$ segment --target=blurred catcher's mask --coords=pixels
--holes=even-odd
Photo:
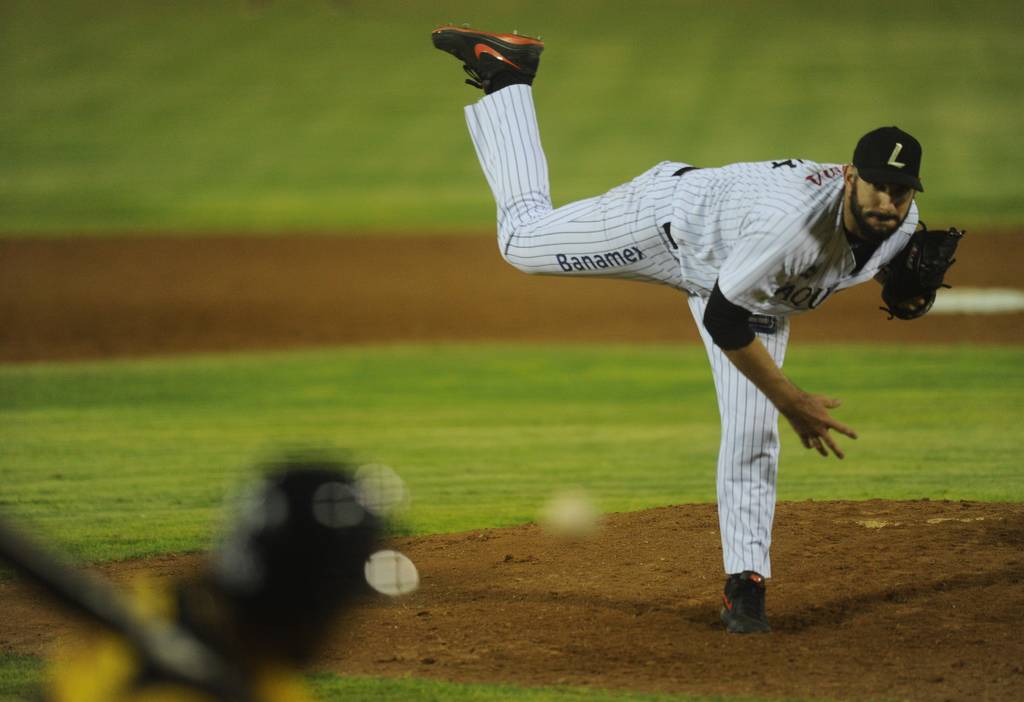
[[[70,598],[116,635],[99,640],[54,669],[50,689],[55,702],[104,702],[138,700],[265,702],[304,702],[310,699],[296,665],[316,651],[337,612],[371,589],[365,578],[365,563],[376,548],[382,525],[379,517],[365,506],[350,466],[332,461],[291,460],[271,465],[264,478],[245,492],[228,532],[199,575],[177,583],[172,593],[145,592],[147,605],[136,612],[119,605],[114,590],[96,585],[95,596]],[[61,580],[64,590],[82,585],[82,579]],[[80,588],[86,594],[93,592],[88,583]]]
[[[358,596],[369,592],[363,566],[377,545],[382,525],[378,516],[364,505],[350,467],[330,461],[303,460],[274,464],[261,482],[243,494],[237,519],[213,556],[209,567],[210,585],[226,599],[232,609],[241,636],[291,659],[302,660],[311,654],[331,623],[331,616]]]

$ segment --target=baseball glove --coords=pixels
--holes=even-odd
[[[936,298],[936,291],[941,287],[951,287],[943,282],[945,274],[955,261],[954,257],[958,244],[965,233],[951,226],[948,230],[937,230],[921,229],[915,232],[906,246],[890,263],[884,275],[882,297],[885,307],[879,308],[890,314],[889,319],[897,318],[907,320],[919,318],[930,310]]]

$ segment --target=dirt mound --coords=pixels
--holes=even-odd
[[[554,540],[534,525],[396,540],[393,545],[415,560],[423,577],[420,590],[406,598],[373,600],[341,624],[317,667],[347,674],[382,676],[416,675],[448,680],[543,685],[564,684],[635,690],[700,694],[925,700],[1018,700],[1024,681],[1024,644],[1019,631],[1024,610],[1024,505],[956,502],[813,502],[779,503],[775,533],[775,576],[769,585],[768,606],[774,630],[770,635],[743,637],[725,634],[717,620],[722,578],[715,506],[685,505],[608,516],[598,537],[577,543]],[[0,649],[37,654],[68,628],[61,617],[20,586],[9,581],[0,585],[5,615],[0,631]],[[198,556],[106,565],[99,570],[124,583],[146,570],[159,579],[178,578],[196,568]]]

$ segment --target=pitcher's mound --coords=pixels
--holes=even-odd
[[[533,526],[394,540],[390,546],[410,556],[420,571],[420,588],[411,596],[373,599],[342,622],[316,667],[341,673],[376,676],[424,676],[455,681],[501,682],[527,686],[566,685],[711,695],[859,700],[1019,700],[1024,683],[1024,504],[919,501],[815,502],[779,503],[776,517],[773,578],[768,586],[768,610],[774,631],[769,635],[729,636],[717,621],[723,577],[715,506],[687,505],[605,516],[601,530],[584,540],[557,540]],[[26,588],[9,581],[0,584],[4,613],[0,649],[38,654],[67,627],[67,619]],[[162,581],[182,577],[195,568],[198,556],[104,565],[100,571],[124,583],[145,570]]]

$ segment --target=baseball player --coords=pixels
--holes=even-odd
[[[781,371],[789,333],[788,317],[816,309],[837,292],[877,276],[885,283],[884,299],[891,314],[909,320],[928,312],[961,233],[928,231],[920,223],[914,195],[923,190],[919,175],[922,149],[915,137],[893,126],[869,131],[856,145],[852,165],[821,163],[796,158],[704,168],[668,160],[602,195],[553,209],[531,89],[544,43],[518,34],[495,34],[445,25],[432,32],[433,45],[461,60],[469,83],[486,94],[464,110],[472,142],[497,204],[498,244],[504,260],[526,273],[621,278],[668,285],[685,293],[711,363],[723,427],[717,467],[717,495],[726,580],[721,615],[728,632],[769,632],[765,608],[765,580],[771,576],[770,548],[779,451],[778,415],[781,411],[807,448],[844,458],[835,433],[857,439],[855,431],[829,414],[840,401],[797,388]]]

